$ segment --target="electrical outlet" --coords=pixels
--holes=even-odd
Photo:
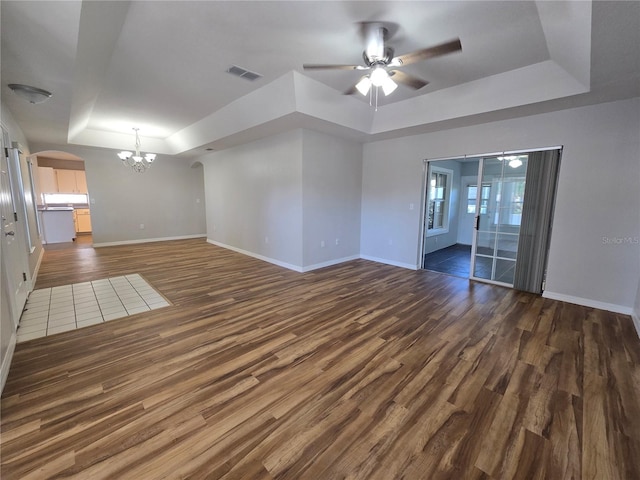
[[[388,243],[390,246],[393,245],[393,241],[394,240],[390,239],[389,238]]]
[[[339,245],[340,242],[338,238],[335,239],[335,244],[336,246]]]
[[[323,248],[325,247],[325,242],[323,239],[320,243],[320,247]]]
[[[142,222],[139,226],[139,227],[142,231],[145,227],[145,226]]]
[[[267,236],[266,235],[264,240],[266,245],[267,244],[269,243],[269,237]]]
[[[414,210],[414,203],[410,203],[409,206],[409,210]]]

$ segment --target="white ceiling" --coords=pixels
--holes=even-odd
[[[206,147],[220,149],[291,128],[307,127],[366,141],[640,95],[640,2],[402,1],[377,2],[233,1],[36,2],[3,0],[0,4],[2,45],[2,100],[24,130],[29,142],[44,145],[78,144],[117,149],[133,147],[132,127],[139,127],[144,150],[183,156],[202,153]],[[463,49],[459,52],[404,67],[405,71],[431,82],[418,92],[401,85],[389,98],[380,98],[377,112],[361,95],[342,96],[361,76],[357,71],[303,71],[302,63],[362,64],[363,45],[357,22],[376,20],[398,25],[389,43],[398,55],[460,37]],[[8,83],[23,83],[50,90],[54,96],[44,104],[30,105],[7,90]],[[232,64],[264,75],[254,83],[225,73]]]

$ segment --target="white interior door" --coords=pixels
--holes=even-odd
[[[0,169],[0,203],[1,225],[0,237],[2,252],[2,269],[3,281],[7,282],[11,315],[15,326],[17,326],[28,295],[26,260],[26,246],[23,233],[16,223],[16,211],[15,204],[12,194],[10,175],[4,145],[2,145],[2,151]]]
[[[477,175],[475,176],[463,176],[461,179],[458,231],[457,243],[464,245],[472,245],[473,241],[473,233],[475,222],[476,210],[477,182]]]

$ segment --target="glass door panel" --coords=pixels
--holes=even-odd
[[[472,253],[472,278],[485,280],[511,286],[513,284],[524,195],[527,161],[527,155],[513,155],[482,158],[480,165],[478,184],[482,186],[482,195],[476,195],[476,228]]]

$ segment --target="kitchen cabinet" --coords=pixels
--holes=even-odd
[[[74,210],[74,221],[75,225],[76,233],[91,233],[92,229],[91,224],[90,209],[86,208],[79,208]]]
[[[55,169],[57,180],[58,192],[63,193],[87,193],[87,188],[86,175],[84,171],[76,170]]]
[[[36,184],[38,185],[37,192],[39,200],[38,204],[42,204],[41,199],[41,194],[48,193],[58,193],[58,188],[57,177],[53,168],[49,167],[38,167],[37,172],[37,176],[38,178]]]

